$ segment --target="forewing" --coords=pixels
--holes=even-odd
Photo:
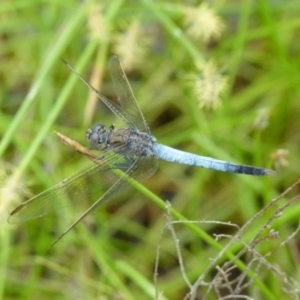
[[[143,132],[147,132],[150,133],[150,129],[138,105],[131,88],[125,73],[121,66],[121,65],[117,56],[112,56],[109,63],[111,75],[113,80],[118,97],[118,101],[121,107],[121,112],[127,120],[127,124],[132,128],[136,128]]]
[[[119,178],[112,170],[118,168],[126,172],[132,163],[116,153],[111,152],[106,155],[104,159],[97,160],[98,163],[91,163],[87,166],[58,184],[25,202],[15,209],[11,214],[8,220],[9,223],[18,223],[43,216],[49,213],[60,210],[69,205],[75,205],[78,203],[84,203],[88,198],[95,201],[100,198],[101,198],[105,191],[111,187]]]
[[[136,128],[141,131],[150,133],[150,130],[144,117],[136,101],[126,76],[123,70],[117,57],[113,56],[110,60],[110,70],[111,74],[115,87],[118,97],[119,105],[111,101],[111,100],[104,96],[86,81],[65,61],[62,58],[62,60],[66,65],[75,75],[81,79],[83,83],[89,87],[92,91],[96,93],[99,98],[104,104],[108,106],[111,111],[119,118],[131,128]]]

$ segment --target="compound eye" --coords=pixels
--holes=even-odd
[[[92,128],[92,131],[95,132],[100,133],[98,134],[104,133],[106,132],[106,128],[103,124],[97,123],[99,124],[95,124]]]

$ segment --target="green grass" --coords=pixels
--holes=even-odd
[[[257,299],[295,299],[299,289],[287,280],[299,282],[299,254],[297,225],[299,221],[300,206],[295,198],[297,187],[268,208],[270,202],[297,181],[299,166],[299,87],[300,43],[298,37],[300,4],[296,1],[282,2],[260,1],[255,5],[250,1],[227,1],[225,6],[211,7],[226,26],[219,38],[207,41],[190,36],[187,31],[183,4],[163,1],[113,1],[100,9],[94,6],[97,1],[55,1],[4,1],[0,7],[0,61],[0,210],[1,214],[0,251],[0,299],[155,299],[155,265],[158,272],[156,279],[161,299],[183,299],[190,290],[195,291],[196,299],[218,299],[217,293],[200,283],[210,283],[218,273],[228,280],[245,274],[247,287],[238,293]],[[162,162],[154,175],[88,216],[48,252],[48,246],[96,199],[83,199],[84,205],[15,226],[6,224],[7,215],[20,203],[56,184],[88,163],[87,159],[60,142],[53,132],[58,131],[86,146],[85,130],[94,123],[122,125],[61,62],[62,57],[87,80],[109,98],[117,99],[108,70],[108,59],[117,53],[125,70],[140,107],[159,142],[184,150],[230,161],[276,169],[277,177],[258,178],[193,168]],[[221,95],[221,105],[215,109],[199,108],[199,98],[195,94],[192,74],[201,75],[212,59],[220,72],[213,83],[219,84],[226,75],[226,88]],[[288,167],[282,164],[283,155],[271,156],[280,149],[288,150]],[[226,261],[237,267],[230,276],[225,274]],[[233,289],[218,287],[223,295],[235,295]],[[167,215],[166,199],[173,207]],[[169,223],[171,216],[182,223]],[[143,32],[135,36],[138,26]],[[279,233],[276,240],[271,230]],[[216,240],[214,234],[225,235]],[[232,226],[228,222],[236,224],[242,229]]]

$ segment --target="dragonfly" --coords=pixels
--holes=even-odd
[[[117,96],[117,103],[113,102],[98,91],[80,76],[67,62],[63,61],[68,68],[94,92],[98,97],[112,112],[126,124],[125,128],[116,129],[114,125],[107,127],[99,122],[86,131],[86,139],[89,145],[89,149],[102,151],[100,155],[94,157],[83,150],[78,150],[94,161],[89,164],[58,184],[26,201],[11,212],[8,222],[15,224],[43,216],[52,212],[60,210],[69,205],[75,205],[90,199],[95,202],[67,228],[54,242],[51,246],[55,244],[86,216],[101,205],[108,202],[126,189],[132,179],[140,181],[151,177],[157,169],[159,159],[171,162],[231,173],[258,176],[268,176],[275,175],[274,171],[268,169],[225,161],[181,151],[158,143],[156,138],[152,134],[144,116],[136,100],[125,73],[117,56],[112,56],[109,61],[109,68]]]

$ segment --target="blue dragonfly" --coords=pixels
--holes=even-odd
[[[121,119],[127,126],[126,128],[115,129],[114,125],[107,127],[99,123],[86,131],[86,138],[91,149],[101,151],[101,155],[93,159],[93,162],[53,187],[39,194],[20,205],[12,211],[8,219],[8,223],[19,223],[46,215],[51,212],[57,211],[68,205],[75,205],[88,199],[96,201],[56,239],[52,246],[67,233],[88,214],[101,205],[109,201],[126,189],[131,179],[142,180],[150,177],[157,170],[158,159],[188,165],[232,173],[259,176],[266,176],[275,175],[274,171],[263,168],[239,164],[198,155],[182,151],[157,143],[156,138],[152,135],[149,127],[138,105],[123,69],[117,56],[112,56],[109,62],[109,66],[112,78],[118,98],[117,104],[101,94],[81,77],[69,64],[63,61],[69,69],[81,79],[117,117]]]

